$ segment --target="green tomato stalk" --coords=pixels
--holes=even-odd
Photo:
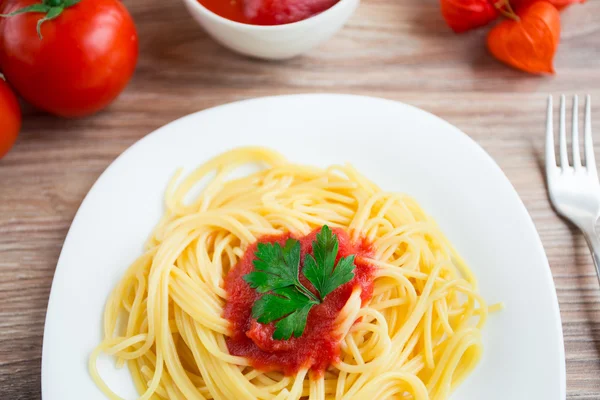
[[[45,13],[44,17],[38,20],[36,31],[41,41],[42,37],[41,30],[41,25],[45,22],[56,18],[66,9],[80,2],[82,0],[43,0],[42,3],[31,5],[7,14],[0,14],[0,17],[12,17],[20,14],[32,12],[37,13]]]

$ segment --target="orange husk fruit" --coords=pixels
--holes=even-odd
[[[538,1],[517,12],[514,19],[507,19],[492,28],[487,37],[487,46],[492,55],[500,61],[520,70],[535,74],[551,74],[555,72],[553,62],[560,38],[560,14],[556,7],[545,1]]]

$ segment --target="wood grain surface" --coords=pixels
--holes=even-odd
[[[333,39],[304,56],[285,62],[265,62],[237,56],[212,41],[193,21],[180,1],[124,0],[139,27],[140,57],[136,74],[125,92],[107,110],[87,119],[63,120],[26,107],[22,132],[14,149],[0,163],[0,399],[20,400],[41,398],[40,379],[41,354],[46,305],[57,260],[66,234],[82,199],[103,170],[126,148],[155,129],[186,114],[236,100],[269,95],[314,92],[354,93],[399,100],[430,111],[462,129],[487,150],[509,177],[532,216],[548,255],[560,302],[566,350],[568,399],[600,400],[600,290],[589,252],[580,233],[556,216],[548,204],[540,163],[543,141],[545,97],[549,94],[592,94],[600,105],[600,1],[593,0],[564,12],[562,40],[556,60],[557,76],[536,78],[508,68],[494,61],[485,50],[485,30],[459,36],[449,33],[439,13],[438,0],[364,0],[350,22]],[[600,107],[596,107],[595,135],[600,150]]]

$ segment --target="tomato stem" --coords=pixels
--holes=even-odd
[[[41,25],[45,22],[56,18],[67,8],[79,3],[82,0],[43,0],[42,3],[33,4],[7,14],[0,14],[0,17],[7,18],[26,13],[41,13],[45,14],[43,18],[39,19],[36,28],[40,40],[43,38],[41,32]]]

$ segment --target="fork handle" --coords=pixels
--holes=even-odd
[[[583,231],[584,236],[591,252],[594,263],[598,277],[600,282],[600,238],[596,232],[593,226],[591,228],[585,229]]]

